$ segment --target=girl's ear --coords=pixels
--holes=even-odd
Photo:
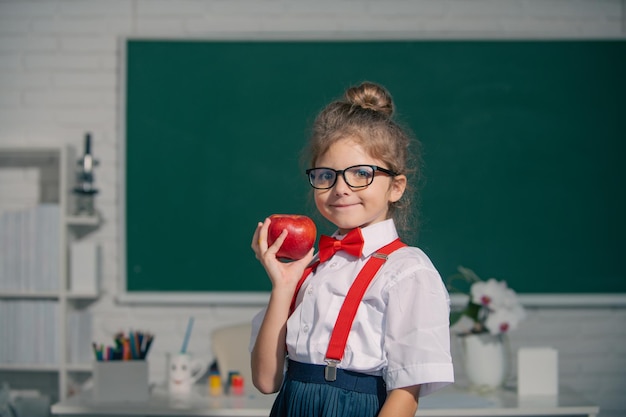
[[[406,188],[407,182],[407,177],[404,175],[398,175],[392,178],[392,182],[390,187],[389,202],[392,203],[397,202],[402,196]]]

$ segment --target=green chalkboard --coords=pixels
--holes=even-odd
[[[482,276],[504,279],[520,293],[626,293],[626,268],[620,263],[626,250],[625,192],[626,118],[626,41],[267,41],[133,40],[126,41],[125,132],[125,283],[127,292],[263,292],[271,287],[249,246],[256,223],[272,213],[315,214],[300,158],[312,119],[326,103],[340,95],[349,86],[368,79],[385,85],[394,96],[399,117],[423,143],[425,183],[421,191],[421,222],[418,237],[408,243],[422,247],[445,277],[454,273],[457,265],[469,266]],[[319,222],[320,233],[332,232],[330,225]]]

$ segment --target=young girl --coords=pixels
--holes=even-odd
[[[409,193],[409,137],[392,118],[393,108],[392,98],[384,88],[371,82],[347,89],[343,99],[330,103],[316,118],[310,145],[311,165],[307,172],[318,211],[338,228],[333,237],[320,237],[320,252],[314,258],[313,249],[300,261],[282,263],[275,256],[287,234],[286,229],[270,247],[267,242],[269,219],[258,225],[253,237],[252,248],[273,283],[268,307],[253,320],[252,359],[253,384],[263,393],[279,392],[270,416],[415,416],[419,398],[453,382],[453,371],[449,346],[449,297],[439,273],[422,250],[399,243],[396,224],[404,226],[408,219]]]

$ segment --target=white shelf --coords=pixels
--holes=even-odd
[[[65,221],[68,226],[89,226],[96,227],[100,225],[101,219],[97,216],[66,216]]]
[[[0,299],[60,299],[60,294],[56,291],[35,291],[31,292],[19,291],[9,291],[0,289]]]
[[[59,372],[60,368],[59,364],[35,364],[18,363],[14,364],[0,364],[0,371],[39,372]],[[69,363],[65,365],[65,370],[68,372],[92,372],[92,363]]]
[[[68,300],[94,300],[98,298],[100,294],[94,293],[67,293],[66,296]]]
[[[58,364],[23,364],[19,363],[17,364],[0,364],[0,371],[9,371],[32,372],[57,372],[61,369]]]
[[[52,363],[14,363],[16,358],[8,356],[9,363],[0,363],[0,372],[48,372],[58,374],[59,400],[65,400],[73,378],[76,373],[91,373],[92,363],[72,363],[80,358],[85,359],[87,352],[82,350],[81,355],[75,351],[83,348],[81,339],[85,338],[85,348],[91,350],[91,345],[88,334],[72,334],[80,325],[75,325],[77,316],[80,324],[89,317],[84,315],[86,306],[79,301],[90,301],[99,298],[97,293],[83,293],[71,292],[69,288],[69,248],[71,243],[82,239],[102,225],[102,219],[99,215],[87,216],[78,216],[70,214],[74,198],[72,191],[77,157],[72,147],[58,148],[9,148],[0,146],[0,167],[36,168],[41,171],[41,178],[45,177],[46,185],[53,184],[46,192],[47,203],[58,204],[60,214],[59,253],[58,272],[59,282],[51,287],[59,287],[54,290],[36,291],[0,289],[0,301],[12,300],[22,300],[35,303],[35,308],[39,308],[38,302],[52,303],[57,314],[54,322],[57,340],[54,346],[54,356],[58,362]],[[2,322],[0,328],[12,323]],[[0,351],[4,348],[0,340]],[[17,357],[23,352],[17,352]],[[11,347],[15,350],[21,348]]]

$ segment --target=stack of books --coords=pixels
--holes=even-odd
[[[30,208],[3,211],[0,217],[0,291],[25,292],[44,291],[58,291],[60,284],[60,243],[61,223],[60,208],[58,204],[40,204]]]
[[[4,299],[0,302],[0,316],[4,324],[0,327],[0,364],[57,364],[59,360],[58,343],[58,329],[59,303],[54,300],[30,300]]]
[[[59,359],[58,344],[59,303],[55,297],[60,289],[61,221],[60,208],[58,204],[41,204],[27,208],[3,210],[0,215],[0,293],[17,294],[18,297],[0,298],[0,364],[57,364]],[[44,296],[49,293],[52,299],[28,298],[30,296]]]

